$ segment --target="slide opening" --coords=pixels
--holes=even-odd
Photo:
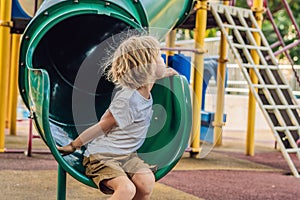
[[[50,81],[50,109],[49,118],[55,122],[70,125],[74,125],[72,106],[72,99],[75,92],[78,98],[94,100],[95,109],[99,119],[106,109],[111,99],[111,94],[115,86],[104,77],[100,68],[105,59],[104,57],[110,49],[111,44],[107,43],[101,44],[105,40],[121,32],[128,31],[131,27],[122,20],[105,15],[87,14],[70,17],[62,21],[51,28],[40,41],[35,50],[32,58],[34,67],[46,69],[49,75]],[[93,77],[87,77],[86,83],[75,84],[77,78],[83,75],[78,74],[82,67],[88,70],[88,74],[93,75]],[[94,118],[86,114],[80,119],[84,119],[77,125],[87,125],[94,122],[88,119]],[[77,105],[83,107],[80,109],[85,109],[85,105]]]

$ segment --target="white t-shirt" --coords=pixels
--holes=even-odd
[[[124,154],[135,152],[143,143],[146,137],[147,132],[150,125],[150,121],[152,116],[152,106],[153,102],[151,94],[149,99],[144,98],[137,90],[126,88],[124,88],[116,93],[108,109],[112,114],[117,122],[117,126],[110,131],[107,135],[100,136],[89,143],[85,152],[84,156],[89,156],[90,154],[101,153]]]

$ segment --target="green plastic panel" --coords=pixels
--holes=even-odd
[[[152,90],[153,101],[154,101],[152,121],[147,134],[147,138],[142,146],[138,151],[140,157],[144,159],[148,163],[157,165],[159,170],[155,174],[157,180],[161,178],[169,172],[175,165],[181,157],[187,147],[192,124],[191,112],[192,113],[189,84],[184,76],[176,76],[172,78],[167,78],[157,81]]]
[[[193,1],[179,0],[161,0],[157,1],[145,0],[140,0],[146,11],[149,27],[161,28],[162,30],[161,34],[164,35],[164,34],[166,30],[168,31],[176,27],[186,19],[189,15],[190,11],[192,7]]]

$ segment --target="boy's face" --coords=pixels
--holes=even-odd
[[[166,66],[162,57],[161,58],[161,54],[159,54],[156,59],[155,62],[156,66],[155,64],[155,74],[157,79],[162,78],[164,75],[166,70]]]

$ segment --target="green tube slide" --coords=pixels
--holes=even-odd
[[[56,145],[65,145],[89,126],[97,122],[109,105],[115,87],[99,72],[105,54],[114,42],[114,35],[135,30],[141,31],[146,28],[151,34],[163,39],[169,30],[179,25],[184,21],[191,9],[194,0],[161,0],[157,1],[149,0],[104,0],[45,0],[35,16],[25,30],[22,40],[20,54],[19,85],[20,93],[25,104],[30,110],[37,129],[41,137],[48,146],[61,167],[76,179],[92,187],[96,187],[94,183],[84,175],[84,170],[81,163],[83,156],[84,148],[71,155],[62,157],[56,149]],[[191,103],[188,82],[181,75],[157,81],[152,91],[154,103],[152,120],[147,137],[143,145],[138,151],[139,155],[150,164],[158,165],[158,170],[155,174],[157,180],[167,174],[176,164],[182,155],[188,143],[191,127]]]

